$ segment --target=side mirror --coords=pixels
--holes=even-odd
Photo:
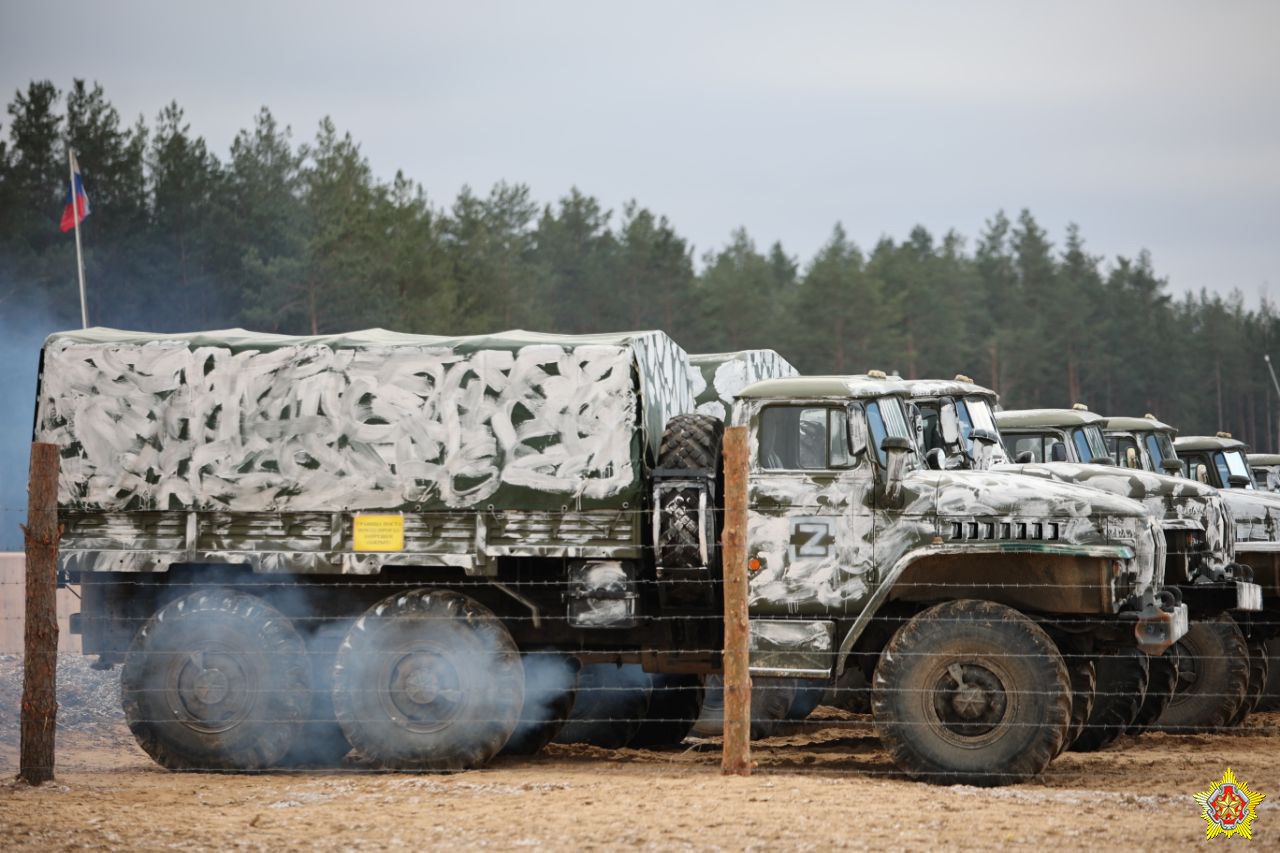
[[[1174,475],[1181,475],[1183,472],[1181,461],[1173,458],[1164,458],[1161,464],[1161,468],[1167,473]]]
[[[849,410],[847,419],[848,423],[849,448],[853,458],[856,459],[867,451],[867,439],[864,421],[860,410]]]
[[[900,496],[902,479],[904,474],[907,455],[911,448],[910,442],[905,437],[887,436],[883,440],[880,448],[886,455],[886,473],[884,487],[885,495],[888,502],[896,503]]]
[[[1056,442],[1051,445],[1050,452],[1050,462],[1067,462],[1067,455],[1065,443],[1060,442]]]
[[[941,448],[933,448],[926,452],[924,457],[927,467],[933,470],[944,470],[946,461],[946,457]]]
[[[1102,456],[1093,457],[1092,464],[1116,466],[1115,458],[1109,455]]]
[[[998,444],[1000,440],[999,436],[993,432],[985,429],[975,428],[970,434],[970,438],[975,441],[993,445]]]
[[[1035,462],[1035,458],[1033,452],[1029,450],[1020,452],[1015,459],[1015,464],[1030,464]]]
[[[943,441],[949,447],[955,447],[960,441],[959,423],[954,403],[945,401],[940,407],[939,414],[939,426]]]
[[[1232,488],[1246,488],[1252,484],[1252,482],[1248,476],[1239,474],[1233,474],[1228,477],[1229,486]]]

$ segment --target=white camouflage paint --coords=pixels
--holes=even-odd
[[[240,348],[245,332],[208,333],[197,339],[92,331],[51,337],[45,350],[35,437],[64,447],[59,502],[89,509],[351,510],[425,505],[472,506],[490,499],[503,486],[524,487],[566,499],[608,499],[636,487],[632,441],[638,429],[654,451],[668,417],[693,408],[685,353],[657,331],[613,338],[614,342],[507,332],[493,348],[477,347],[477,339],[452,339],[368,333],[369,343],[265,337],[266,346]],[[201,343],[221,335],[238,342],[236,347]],[[640,396],[634,386],[633,371],[640,376]],[[468,341],[466,349],[441,342]]]
[[[698,412],[726,420],[735,400],[742,389],[755,382],[766,379],[796,376],[799,372],[785,359],[772,349],[757,349],[728,353],[690,355],[689,378]]]

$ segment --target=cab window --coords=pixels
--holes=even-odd
[[[1230,475],[1244,476],[1250,480],[1249,484],[1243,488],[1253,489],[1254,487],[1247,464],[1242,453],[1237,450],[1215,453],[1215,463],[1221,475],[1221,482],[1225,485],[1230,485]]]
[[[886,435],[911,439],[900,401],[895,398],[885,397],[867,403],[865,409],[869,436],[876,455],[882,465],[887,465],[887,454],[881,446]],[[907,467],[912,467],[910,460]]]
[[[1214,485],[1214,478],[1209,466],[1208,460],[1202,455],[1185,456],[1182,460],[1185,476],[1190,479],[1209,485]]]
[[[1141,453],[1135,439],[1128,436],[1114,436],[1108,438],[1108,448],[1119,466],[1127,468],[1136,469],[1143,468]]]
[[[847,415],[845,409],[832,407],[770,406],[761,413],[759,463],[762,468],[772,470],[815,470],[848,468],[853,464],[849,448]]]
[[[1162,470],[1162,465],[1165,455],[1157,436],[1153,433],[1148,433],[1144,439],[1144,444],[1156,470]]]
[[[1016,435],[1011,437],[1013,458],[1017,460],[1024,452],[1031,452],[1033,462],[1044,462],[1044,441],[1042,437],[1037,435]]]

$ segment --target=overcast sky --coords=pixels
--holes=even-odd
[[[1132,255],[1147,247],[1174,290],[1240,288],[1251,301],[1280,278],[1280,4],[1262,2],[838,3],[445,3],[316,2],[90,3],[0,1],[0,85],[6,102],[32,78],[51,78],[64,89],[74,76],[98,80],[129,121],[175,98],[220,157],[262,104],[306,137],[326,113],[357,138],[378,174],[389,178],[398,167],[422,183],[437,204],[447,204],[463,183],[483,190],[499,179],[527,182],[540,200],[551,201],[575,185],[616,209],[630,197],[667,216],[702,252],[723,243],[732,228],[743,224],[762,246],[778,238],[791,253],[807,259],[839,220],[864,247],[883,235],[903,237],[915,223],[974,236],[994,210],[1029,207],[1058,241],[1067,222],[1078,222],[1093,253]]]

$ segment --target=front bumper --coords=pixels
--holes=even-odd
[[[1224,580],[1215,582],[1178,585],[1178,590],[1195,618],[1208,617],[1227,611],[1261,611],[1263,604],[1263,594],[1261,585],[1248,581]]]
[[[1157,604],[1150,604],[1139,613],[1134,630],[1138,648],[1149,655],[1158,656],[1184,636],[1189,631],[1189,615],[1186,603],[1179,603],[1175,605],[1162,607]]]

